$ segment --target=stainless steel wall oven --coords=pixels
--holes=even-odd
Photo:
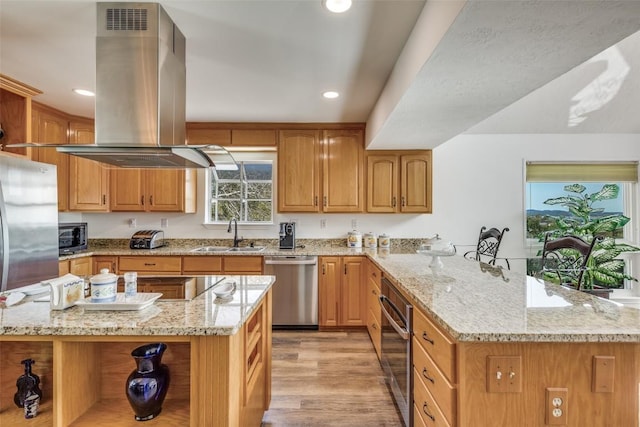
[[[412,425],[412,391],[413,387],[412,380],[412,351],[411,347],[412,325],[412,306],[394,286],[389,280],[383,277],[381,281],[381,293],[379,299],[383,315],[381,321],[382,340],[381,351],[381,362],[389,388],[404,422],[407,427]]]

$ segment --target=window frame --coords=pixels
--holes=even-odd
[[[271,164],[271,203],[270,220],[258,222],[252,221],[247,221],[242,219],[238,220],[238,224],[250,227],[259,227],[270,226],[274,224],[276,196],[276,186],[277,166],[275,153],[269,152],[240,152],[232,154],[238,164]],[[208,226],[226,226],[229,222],[228,220],[222,221],[215,221],[212,217],[211,213],[213,201],[212,195],[213,175],[214,170],[208,169],[205,172],[204,212],[203,225]],[[249,201],[241,196],[240,203],[245,204]],[[241,183],[241,193],[247,190],[245,185]]]

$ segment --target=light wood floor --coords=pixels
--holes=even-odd
[[[371,342],[366,331],[332,332],[304,331],[273,331],[272,398],[270,408],[263,417],[263,427],[303,426],[314,427],[342,426],[357,427],[381,426],[398,427],[402,425],[391,397],[384,382],[383,373]]]

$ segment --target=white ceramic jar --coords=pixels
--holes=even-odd
[[[352,231],[348,233],[347,243],[347,247],[352,248],[361,248],[362,246],[362,234],[359,232],[355,230]]]
[[[364,234],[364,247],[369,248],[377,248],[377,237],[373,232],[369,232]]]
[[[386,249],[390,248],[390,238],[386,233],[385,235],[384,233],[379,236],[379,247],[382,248]]]
[[[93,276],[90,278],[91,288],[91,302],[96,303],[112,302],[116,300],[117,288],[117,275],[110,273],[108,269],[102,269],[98,275]]]

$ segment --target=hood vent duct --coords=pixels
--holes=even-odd
[[[229,169],[237,168],[234,159],[224,148],[212,145],[202,146],[190,146],[186,144],[186,96],[185,37],[173,22],[162,6],[156,3],[118,2],[98,2],[97,7],[96,67],[95,145],[36,145],[44,147],[55,146],[58,151],[121,167],[138,168],[203,168],[220,166]]]

